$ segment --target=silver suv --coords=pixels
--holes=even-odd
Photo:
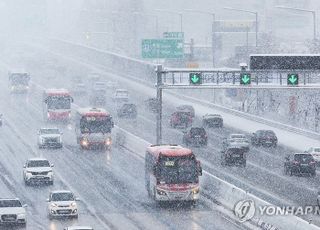
[[[24,226],[26,226],[26,209],[27,205],[22,205],[19,199],[18,198],[14,198],[4,199],[0,198],[0,224],[3,225],[9,225],[16,224]]]
[[[27,160],[25,165],[23,167],[23,177],[26,185],[29,185],[30,183],[39,182],[44,182],[53,185],[54,176],[53,171],[53,164],[50,164],[48,160],[43,158],[32,158],[28,160]]]

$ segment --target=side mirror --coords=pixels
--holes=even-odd
[[[73,104],[74,100],[71,96],[71,101]]]
[[[199,176],[202,176],[202,169],[200,161],[197,161],[197,172]]]
[[[317,194],[320,196],[320,192],[319,190]]]
[[[29,207],[27,206],[29,205],[25,204],[21,207],[25,207],[23,208]]]
[[[61,135],[63,135],[63,132],[60,132]]]
[[[114,128],[114,124],[113,120],[111,124],[112,128]]]
[[[23,165],[23,168],[26,168],[26,165]]]
[[[79,201],[81,200],[77,197],[76,196],[75,201]]]
[[[46,202],[50,202],[50,199],[46,199]]]
[[[54,167],[54,164],[49,165],[52,167]]]

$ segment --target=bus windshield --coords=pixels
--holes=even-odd
[[[71,107],[71,98],[69,96],[59,97],[53,96],[49,96],[51,97],[48,97],[46,102],[47,104],[48,109],[70,109]]]
[[[164,182],[166,184],[171,184],[192,183],[197,183],[198,181],[197,167],[197,163],[194,157],[187,156],[189,157],[161,157],[159,161],[159,181],[160,183]]]
[[[107,133],[111,132],[112,126],[112,118],[110,117],[95,117],[91,116],[93,117],[85,117],[81,118],[80,123],[80,127],[81,133]]]

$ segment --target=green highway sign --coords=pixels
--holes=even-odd
[[[189,83],[192,85],[200,85],[202,82],[201,73],[190,73],[189,76]]]
[[[180,39],[184,39],[184,32],[164,32],[163,34],[163,38],[173,38]]]
[[[292,86],[298,85],[299,81],[299,77],[298,74],[288,74],[287,77],[287,85],[294,85]]]
[[[240,73],[240,85],[250,85],[251,83],[251,74],[249,73]]]
[[[183,58],[184,54],[184,44],[183,39],[143,39],[142,42],[142,58],[154,58],[152,59],[161,58]]]

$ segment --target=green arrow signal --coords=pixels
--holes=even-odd
[[[296,84],[294,83],[298,80],[297,79],[296,75],[291,75],[289,79],[287,80],[289,80],[291,84]]]
[[[248,75],[244,75],[242,78],[243,83],[245,83],[245,84],[250,81],[250,77]]]
[[[191,79],[193,83],[197,83],[198,82],[200,78],[196,75],[193,75],[191,78]]]
[[[190,73],[189,77],[190,83],[191,84],[199,84],[197,85],[201,84],[201,74],[199,73]]]
[[[245,85],[251,84],[251,75],[247,73],[242,73],[240,76],[240,84]]]

